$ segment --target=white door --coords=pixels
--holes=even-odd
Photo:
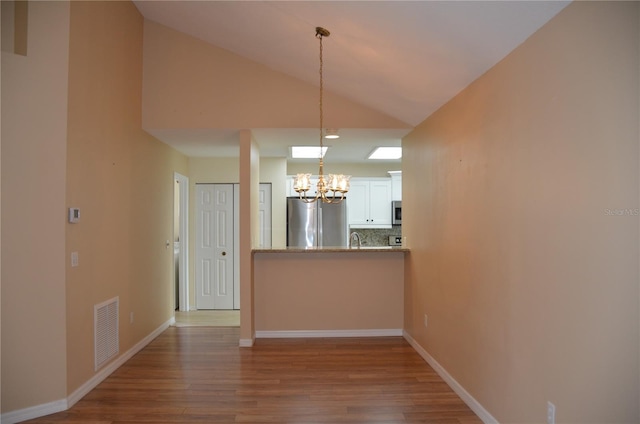
[[[233,277],[234,249],[233,219],[234,207],[233,184],[196,184],[197,203],[196,262],[196,309],[233,309],[234,285]]]

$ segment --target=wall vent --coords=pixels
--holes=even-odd
[[[95,369],[96,371],[111,359],[115,357],[119,352],[119,296],[94,306],[94,315]]]

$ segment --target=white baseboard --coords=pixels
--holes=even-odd
[[[366,330],[312,330],[290,331],[256,331],[256,338],[329,338],[352,337],[378,337],[403,336],[403,329],[368,329]]]
[[[68,408],[66,399],[56,401],[31,407],[2,414],[0,418],[0,422],[4,424],[12,424],[48,415],[64,411]]]
[[[498,424],[498,421],[474,398],[430,355],[412,338],[410,334],[403,330],[403,335],[406,340],[416,351],[436,372],[450,387],[485,424]]]
[[[117,369],[147,345],[161,333],[168,328],[174,317],[163,324],[131,348],[125,353],[106,366],[102,369],[65,399],[60,400],[23,409],[4,413],[0,417],[0,422],[4,424],[13,424],[67,410],[81,399]]]
[[[254,343],[254,339],[240,339],[239,342],[239,347],[252,347]]]

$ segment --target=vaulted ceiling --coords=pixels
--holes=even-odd
[[[342,129],[341,143],[334,143],[332,148],[343,149],[343,160],[354,162],[364,161],[364,156],[375,144],[400,145],[400,138],[503,58],[569,3],[565,1],[197,1],[172,0],[168,1],[134,1],[144,17],[311,84],[318,85],[318,44],[314,37],[316,25],[327,28],[332,34],[324,39],[325,89],[407,123],[407,129],[372,130]],[[264,129],[253,132],[263,153],[268,156],[286,155],[287,146],[308,136],[312,145],[317,139],[317,130]],[[168,135],[156,134],[166,142],[179,148],[180,142],[196,137],[187,153],[196,156],[198,144],[210,155],[217,135],[192,134],[186,130]],[[221,137],[229,137],[229,129],[225,129]]]

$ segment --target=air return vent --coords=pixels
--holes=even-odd
[[[94,325],[95,357],[95,370],[99,369],[119,352],[118,314],[119,310],[119,297],[114,298],[94,306]]]

